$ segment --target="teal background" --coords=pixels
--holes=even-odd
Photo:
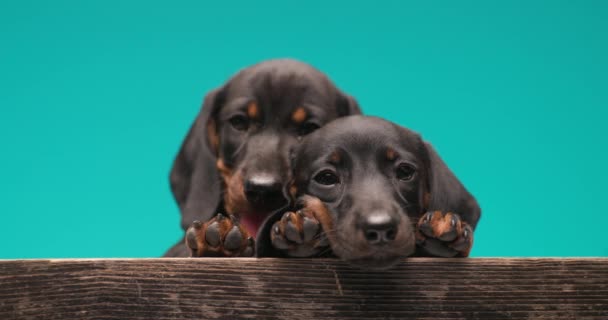
[[[217,1],[1,1],[0,14],[0,258],[67,257],[151,257],[160,255],[180,237],[178,211],[168,188],[168,172],[179,145],[199,109],[203,96],[241,68],[268,58],[291,57],[306,61],[326,72],[342,89],[356,96],[366,113],[382,116],[423,133],[480,202],[483,212],[472,256],[608,256],[606,196],[608,78],[608,1],[388,1],[384,2],[328,1]]]

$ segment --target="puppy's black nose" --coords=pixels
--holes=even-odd
[[[379,245],[388,243],[396,239],[398,227],[398,221],[389,214],[384,212],[373,212],[367,216],[363,223],[363,230],[365,238],[370,245]]]
[[[255,175],[246,180],[244,187],[244,191],[248,201],[255,204],[271,204],[283,198],[282,185],[279,179],[268,175],[260,174],[262,175]]]

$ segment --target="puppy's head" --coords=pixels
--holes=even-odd
[[[182,210],[182,227],[186,228],[194,219],[206,220],[217,211],[220,206],[229,213],[241,216],[241,221],[254,236],[258,227],[268,213],[288,204],[289,198],[287,182],[291,179],[288,153],[302,138],[335,118],[360,112],[356,102],[350,97],[344,94],[323,74],[309,65],[291,60],[270,60],[240,71],[223,86],[206,95],[202,110],[184,142],[171,173],[171,182],[174,195]]]
[[[397,262],[400,258],[412,255],[415,251],[414,225],[425,211],[435,209],[464,210],[467,214],[475,210],[468,208],[459,208],[462,204],[466,205],[472,198],[455,178],[428,144],[422,141],[418,134],[379,118],[358,116],[352,116],[337,120],[310,135],[298,149],[294,157],[295,186],[298,194],[303,195],[303,205],[313,211],[323,227],[334,253],[346,261],[369,268],[386,268]]]

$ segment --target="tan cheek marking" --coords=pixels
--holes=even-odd
[[[248,116],[252,119],[257,119],[259,116],[259,110],[258,106],[256,102],[252,102],[248,105],[247,110],[247,112]]]
[[[387,148],[386,153],[386,158],[391,161],[395,160],[396,158],[396,152],[391,148]]]
[[[228,180],[231,173],[231,171],[225,164],[223,160],[224,159],[219,158],[216,163],[216,166],[218,170],[226,182]]]
[[[208,140],[213,150],[212,151],[216,154],[217,154],[219,145],[219,137],[217,133],[215,121],[214,120],[210,120],[207,125],[207,132]]]
[[[292,198],[295,198],[297,193],[297,188],[293,183],[289,188],[289,192]]]
[[[306,119],[307,115],[306,111],[301,107],[299,107],[293,112],[292,117],[292,121],[297,124],[299,124],[303,122]]]
[[[225,208],[228,213],[231,213],[233,208],[233,203],[232,198],[230,192],[230,188],[232,184],[231,170],[227,167],[222,159],[219,157],[216,163],[216,167],[218,170],[224,183],[224,190],[225,188],[224,196]]]
[[[218,158],[218,160],[216,162],[216,168],[221,172],[227,169],[226,168],[226,167],[224,163],[222,158]]]
[[[248,212],[249,210],[243,187],[243,178],[239,171],[235,172],[226,166],[221,158],[216,161],[216,166],[224,182],[224,207],[227,213],[237,215]]]
[[[238,216],[247,213],[250,209],[244,191],[243,177],[238,170],[235,172],[230,168],[225,165],[224,161],[221,158],[216,161],[216,166],[224,183],[224,207],[227,213]]]

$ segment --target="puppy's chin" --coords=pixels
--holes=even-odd
[[[405,256],[373,256],[361,258],[351,259],[342,259],[351,265],[361,269],[375,271],[380,271],[389,269],[399,263]]]
[[[343,246],[338,243],[331,243],[332,249],[334,253],[337,257],[353,266],[367,270],[385,270],[394,266],[407,257],[411,255],[415,252],[415,245],[411,242],[407,242],[400,245],[393,245],[385,247],[371,248],[369,247],[363,252],[359,250],[349,250],[347,249],[350,245]]]

